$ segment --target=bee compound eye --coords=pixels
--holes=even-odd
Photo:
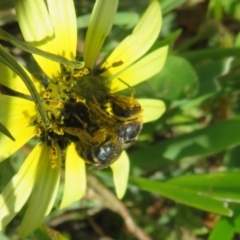
[[[112,103],[112,109],[113,113],[117,116],[126,118],[130,116],[131,115],[131,111],[130,113],[116,104]]]
[[[102,144],[102,145],[97,148],[96,147],[95,154],[95,155],[99,161],[104,162],[109,161],[107,160],[111,160],[112,159],[108,159],[112,156],[114,150],[112,146],[113,145],[107,144]]]
[[[113,102],[111,103],[112,109],[113,114],[119,117],[126,118],[128,118],[137,114],[141,111],[141,105],[138,103],[131,105],[133,104],[127,104],[127,103],[123,105],[124,104],[117,104],[117,102]]]
[[[128,125],[127,123],[125,130],[124,139],[125,143],[128,143],[133,141],[136,140],[141,131],[142,127],[142,124],[140,123],[129,123]]]

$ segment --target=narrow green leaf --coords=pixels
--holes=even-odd
[[[117,12],[115,16],[114,23],[112,24],[120,26],[125,25],[129,27],[130,28],[135,26],[138,22],[140,18],[138,14],[133,12]],[[77,18],[77,24],[79,29],[83,28],[87,28],[88,27],[91,15],[92,14],[86,14]]]
[[[14,141],[15,141],[14,137],[12,135],[6,127],[0,123],[0,132],[1,132],[7,136]]]
[[[198,194],[196,191],[192,191],[176,185],[172,184],[154,181],[142,178],[132,177],[130,179],[130,183],[136,185],[140,188],[144,190],[152,192],[171,199],[177,202],[185,204],[199,209],[219,214],[227,216],[232,216],[232,210],[227,207],[225,203],[211,198],[209,197]]]
[[[185,176],[178,177],[170,180],[167,182],[176,185],[183,188],[203,194],[212,198],[221,199],[225,201],[234,202],[240,202],[240,182],[239,180],[240,176],[240,172],[223,172],[219,173],[216,173],[199,175]]]
[[[163,164],[166,164],[167,161],[179,161],[186,158],[196,156],[204,156],[216,153],[226,149],[234,146],[240,143],[240,136],[236,133],[240,132],[240,118],[239,116],[230,120],[223,121],[218,123],[193,132],[188,134],[183,135],[175,138],[157,143],[146,148],[142,148],[137,151],[129,153],[132,164],[136,164],[142,167],[159,167]],[[149,161],[149,152],[151,152],[151,161]]]
[[[81,69],[84,65],[84,62],[74,61],[70,61],[62,56],[53,54],[39,49],[26,42],[21,41],[16,38],[12,35],[6,32],[2,29],[0,27],[0,39],[1,39],[10,43],[16,47],[21,49],[32,54],[36,54],[46,58],[64,65],[68,65],[69,66],[77,69]]]
[[[240,53],[239,48],[227,48],[219,49],[220,48],[216,49],[200,50],[199,50],[182,53],[182,57],[184,57],[188,59],[190,61],[196,61],[210,59],[222,58],[229,57],[240,57]]]
[[[11,69],[23,80],[27,87],[33,99],[44,122],[46,125],[46,119],[45,112],[40,99],[37,91],[34,85],[31,80],[23,69],[11,55],[0,45],[0,61]]]
[[[169,47],[171,50],[171,47],[177,39],[180,35],[182,32],[182,30],[181,29],[177,29],[177,30],[168,35],[167,37],[160,41],[158,41],[155,43],[153,45],[148,52],[148,53],[153,51],[161,47],[168,45],[171,46]]]
[[[230,222],[229,219],[223,218],[221,218],[216,225],[212,231],[208,239],[209,240],[222,240],[220,239],[228,240],[232,240],[234,235],[234,228]]]

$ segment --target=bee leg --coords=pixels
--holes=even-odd
[[[69,127],[62,127],[63,131],[71,135],[78,137],[80,141],[84,142],[84,143],[88,144],[92,142],[94,142],[94,140],[92,136],[87,132],[79,128]]]
[[[115,120],[108,112],[104,111],[98,103],[94,96],[93,98],[93,102],[95,103],[89,103],[91,110],[90,116],[91,120],[91,121],[99,123],[99,125],[103,125],[102,124],[109,127],[109,126],[112,127],[115,125]]]
[[[74,115],[77,119],[82,125],[84,129],[85,131],[87,127],[87,123],[82,121],[80,117],[75,114]]]

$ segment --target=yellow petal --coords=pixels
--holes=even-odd
[[[0,115],[0,122],[11,131],[18,130],[16,129],[27,127],[25,126],[30,126],[37,116],[37,111],[35,105],[32,101],[16,97],[5,95],[0,95],[0,99],[1,111],[3,113],[5,113]]]
[[[20,129],[13,132],[10,129],[11,134],[14,136],[15,140],[16,141],[13,141],[8,137],[1,133],[0,134],[0,145],[2,150],[0,152],[0,162],[4,160],[10,156],[14,153],[32,138],[35,136],[35,127],[28,127],[26,128],[20,128]]]
[[[54,169],[51,165],[51,160],[49,159],[49,155],[48,148],[45,144],[41,144],[41,149],[38,156],[41,160],[38,165],[37,170],[35,177],[35,181],[36,183],[31,195],[28,203],[28,207],[25,213],[23,220],[21,224],[19,233],[22,238],[28,235],[32,232],[39,226],[43,223],[45,217],[52,208],[55,200],[59,184],[60,176],[60,164],[61,166],[60,156],[56,159],[57,165]]]
[[[160,100],[150,99],[137,99],[139,102],[143,110],[143,114],[142,112],[143,118],[143,122],[146,123],[148,122],[157,120],[158,118],[162,116],[166,109],[165,103],[164,102]]]
[[[52,61],[38,55],[33,54],[33,56],[36,61],[42,70],[50,79],[55,80],[59,76],[61,71],[59,63]],[[56,39],[53,37],[49,38],[48,38],[40,42],[34,42],[33,45],[38,48],[44,51],[56,54],[58,54],[57,44],[56,43]]]
[[[36,109],[34,103],[31,101],[15,97],[3,95],[0,95],[0,99],[1,111],[5,114],[0,114],[0,121],[11,133],[15,139],[15,141],[10,140],[8,137],[1,133],[0,134],[0,147],[5,150],[0,152],[0,161],[4,160],[16,151],[28,141],[35,135],[35,127],[29,127],[35,119],[37,115]]]
[[[18,20],[23,36],[25,40],[32,43],[36,47],[40,48],[40,49],[51,53],[58,54],[57,42],[56,41],[54,31],[52,24],[51,19],[47,10],[47,8],[43,0],[26,0],[22,1],[18,1],[15,7]],[[33,55],[35,59],[41,68],[46,74],[46,75],[52,79],[56,78],[60,73],[60,67],[58,63],[52,61],[42,57],[38,55]]]
[[[152,0],[148,8],[144,14],[140,21],[134,29],[131,35],[127,36],[117,47],[112,53],[106,60],[102,66],[108,69],[103,75],[107,77],[114,75],[118,72],[122,70],[127,67],[138,59],[146,53],[153,44],[157,38],[159,34],[161,28],[162,22],[161,11],[160,6],[157,0]],[[113,63],[120,62],[122,60],[123,64],[117,67],[111,67]]]
[[[93,9],[85,41],[84,51],[83,56],[84,54],[84,60],[86,67],[88,67],[92,68],[96,59],[97,56],[103,44],[105,39],[109,33],[112,27],[117,8],[118,4],[118,0],[97,0]]]
[[[44,38],[53,36],[54,32],[54,30],[45,4],[43,0],[26,0],[22,1],[18,1],[15,5],[16,13],[17,17],[22,33],[23,34],[26,41],[30,42],[43,40]]]
[[[68,206],[74,202],[82,198],[85,193],[86,189],[86,174],[85,163],[78,155],[75,149],[75,147],[73,143],[67,149],[65,168],[65,179],[64,192],[61,204],[59,208],[63,208]]]
[[[53,25],[55,29],[56,43],[57,41],[58,50],[58,54],[65,57],[70,60],[75,60],[76,51],[77,45],[77,27],[75,10],[74,6],[74,2],[71,0],[61,0],[63,1],[55,0],[48,0],[47,2],[51,20]]]
[[[120,79],[132,86],[136,85],[148,79],[156,74],[161,71],[165,63],[167,55],[168,50],[168,46],[166,46],[152,52],[122,72],[113,79],[112,79],[110,83],[110,87],[114,93],[115,92],[116,92],[127,88],[128,86],[122,82],[118,80],[118,78]]]
[[[30,95],[30,94],[26,86],[23,81],[18,75],[5,65],[1,63],[0,64],[0,73],[1,71],[0,78],[0,83],[5,86],[14,90],[25,94]],[[39,82],[36,81],[27,70],[23,67],[22,67],[25,71],[26,73],[33,82],[37,91],[39,92],[43,89],[42,88]]]
[[[2,230],[20,210],[27,200],[32,191],[35,182],[36,170],[38,162],[40,159],[40,149],[39,145],[32,150],[32,151],[22,165],[18,172],[11,180],[4,189],[0,197],[0,230]]]
[[[127,185],[128,184],[129,170],[130,168],[129,159],[126,152],[124,151],[123,151],[119,159],[116,161],[111,165],[110,166],[113,172],[113,179],[116,191],[117,196],[120,200],[123,197],[126,191]]]

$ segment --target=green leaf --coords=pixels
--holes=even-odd
[[[179,161],[186,158],[196,156],[204,156],[216,153],[226,149],[234,146],[240,143],[240,136],[236,133],[240,132],[240,117],[237,117],[230,120],[223,121],[213,125],[195,131],[191,133],[187,134],[168,140],[157,143],[146,148],[142,148],[137,151],[129,153],[132,164],[135,164],[142,167],[159,167],[163,164],[166,164],[167,161]],[[149,152],[151,152],[151,157],[149,162]]]
[[[117,26],[125,25],[129,27],[130,28],[136,26],[140,19],[140,17],[137,13],[131,12],[117,12],[115,16],[114,23],[114,25],[119,25]]]
[[[234,220],[234,224],[235,232],[240,233],[240,217],[239,213],[235,215]]]
[[[48,233],[46,227],[43,225],[40,227],[36,230],[35,229],[34,235],[37,239],[46,240],[51,240],[56,238],[51,238]]]
[[[199,194],[213,198],[219,199],[230,202],[240,202],[240,183],[239,179],[240,175],[240,172],[223,172],[219,173],[216,173],[199,175],[185,176],[178,177],[170,180],[167,182],[176,185],[185,189],[188,189],[192,191],[198,192]]]
[[[198,74],[200,81],[200,85],[199,94],[205,94],[218,91],[217,90],[217,87],[219,90],[219,85],[216,80],[221,76],[224,74],[226,74],[230,69],[229,65],[229,61],[228,59],[224,59],[224,60],[215,61],[213,62],[209,62],[205,64],[202,64],[196,67],[196,70]]]
[[[3,240],[9,240],[11,239],[2,232],[0,232],[0,239]]]
[[[0,132],[1,132],[7,136],[14,141],[15,141],[14,137],[12,135],[6,127],[0,123]],[[3,114],[2,112],[1,114]]]
[[[160,41],[155,42],[148,52],[147,54],[161,47],[168,45],[171,47],[169,47],[170,49],[173,44],[174,46],[174,43],[180,35],[182,32],[182,30],[181,29],[177,29],[177,30],[168,35],[167,37]]]
[[[87,14],[83,15],[79,17],[77,17],[77,25],[78,29],[86,28],[88,27],[91,15],[92,14]]]
[[[215,49],[201,50],[191,51],[183,53],[182,52],[182,56],[186,58],[190,61],[199,61],[203,60],[205,61],[208,59],[212,59],[230,57],[240,57],[240,53],[239,48],[225,48],[221,49]]]
[[[240,32],[238,32],[238,33],[235,40],[235,45],[236,47],[240,47]]]
[[[137,13],[131,12],[119,12],[115,14],[114,25],[116,25],[120,26],[125,25],[129,27],[127,28],[132,28],[137,24],[140,19],[139,15]],[[91,15],[92,14],[86,14],[77,18],[77,25],[79,29],[83,28],[87,28],[88,27]]]
[[[240,6],[240,2],[236,0],[231,0],[225,1],[227,0],[221,0],[221,3],[226,13],[230,15],[232,17],[238,20],[240,20],[240,14],[239,16]]]
[[[23,42],[19,40],[12,35],[6,32],[2,29],[0,27],[0,39],[1,39],[10,43],[16,47],[21,49],[32,54],[36,54],[51,60],[62,64],[65,65],[67,65],[74,68],[80,69],[84,66],[84,62],[74,61],[70,61],[62,56],[53,54],[39,49],[26,42]]]
[[[169,12],[174,9],[175,9],[179,6],[189,1],[187,0],[181,0],[175,1],[177,0],[160,0],[161,7],[163,14],[165,14]]]
[[[181,98],[189,98],[195,95],[197,91],[198,87],[198,77],[194,69],[189,62],[184,59],[180,57],[172,56],[174,57],[168,57],[166,61],[165,65],[162,71],[158,75],[159,79],[155,78],[155,83],[160,90],[160,96],[165,99],[169,100],[173,100]],[[152,85],[153,89],[156,85]],[[159,81],[160,78],[163,81]]]
[[[224,163],[228,168],[232,168],[234,169],[238,168],[239,170],[240,166],[240,160],[239,162],[240,151],[240,147],[238,144],[237,146],[232,148],[231,150],[227,151],[224,157]]]
[[[174,100],[186,98],[190,98],[196,94],[198,89],[198,77],[194,69],[189,62],[184,59],[180,57],[173,56],[169,56],[166,61],[164,67],[161,71],[148,81],[138,85],[136,88],[136,92],[147,97],[156,98],[160,98],[166,100]]]
[[[45,112],[40,99],[37,91],[34,85],[31,80],[23,69],[11,55],[0,45],[0,61],[11,69],[23,80],[27,87],[33,99],[44,122],[46,125],[46,117]]]
[[[217,223],[211,233],[208,239],[209,240],[218,240],[222,239],[227,240],[232,240],[234,235],[234,229],[232,225],[229,220],[230,219],[225,218],[221,218]]]
[[[177,202],[185,204],[203,210],[208,211],[227,216],[232,216],[232,210],[227,208],[227,207],[224,203],[206,196],[200,195],[195,191],[183,188],[173,184],[154,181],[142,178],[132,177],[130,179],[130,183],[136,185],[140,188],[144,190],[152,192],[171,199]]]

